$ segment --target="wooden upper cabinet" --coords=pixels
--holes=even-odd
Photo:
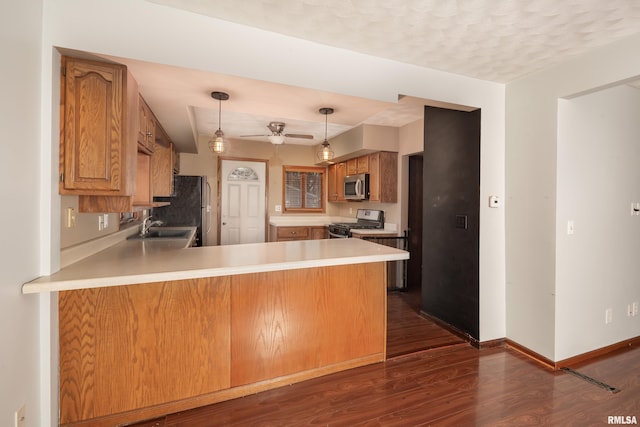
[[[358,166],[357,158],[353,158],[346,161],[346,175],[353,175],[357,173],[357,164]]]
[[[136,193],[133,199],[133,205],[138,206],[150,206],[153,201],[153,194],[152,165],[152,156],[141,151],[138,150],[137,157]]]
[[[176,150],[175,145],[172,144],[173,158],[173,170],[174,174],[179,174],[180,170],[180,153]]]
[[[346,161],[346,175],[351,175],[365,173],[369,173],[369,155],[364,155],[359,157],[353,158]]]
[[[138,136],[137,138],[140,150],[149,154],[154,153],[156,136],[156,120],[151,110],[148,106],[144,99],[140,95],[138,106]]]
[[[163,128],[158,125],[156,130],[157,136],[154,152],[152,158],[152,170],[153,196],[170,197],[173,193],[173,182],[174,160],[175,150],[172,143]]]
[[[132,123],[128,102],[132,93],[137,94],[137,86],[134,80],[128,75],[126,67],[121,65],[62,57],[61,102],[60,176],[59,189],[60,194],[95,195],[132,195],[134,190],[135,168],[135,145],[130,143]]]
[[[328,168],[328,201],[333,202],[343,202],[347,200],[344,197],[344,178],[346,175],[346,162],[341,162],[339,163],[331,164]]]
[[[364,155],[366,156],[361,156],[357,158],[356,159],[356,173],[360,174],[361,173],[369,173],[370,156],[368,155]]]
[[[369,191],[370,189],[369,201],[385,203],[397,203],[397,153],[391,152],[378,152],[355,158],[339,163],[333,164],[328,167],[328,202],[345,202],[343,185],[345,176],[360,173],[369,173]]]
[[[391,152],[378,152],[369,155],[370,193],[369,200],[385,203],[397,203],[397,153]]]

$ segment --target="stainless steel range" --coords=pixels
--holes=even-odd
[[[358,209],[356,217],[357,222],[341,223],[333,223],[329,225],[329,234],[330,238],[347,238],[351,237],[351,229],[380,229],[384,228],[384,211],[380,210],[362,209]]]

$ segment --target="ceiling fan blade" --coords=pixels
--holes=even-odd
[[[285,137],[294,138],[308,139],[312,139],[314,138],[313,135],[299,134],[284,134]]]
[[[240,135],[240,137],[266,137],[271,135],[259,134],[257,134],[255,135]]]

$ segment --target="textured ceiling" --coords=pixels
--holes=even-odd
[[[640,32],[640,0],[289,0],[147,0],[155,3],[336,47],[489,81],[508,82],[603,45]],[[422,118],[424,104],[439,105],[433,102],[400,96],[398,103],[386,103],[307,89],[143,62],[126,58],[115,58],[94,55],[128,65],[138,82],[141,92],[181,152],[197,152],[197,136],[212,136],[218,126],[218,102],[209,97],[210,91],[223,89],[229,93],[231,99],[222,103],[222,129],[229,139],[268,141],[266,137],[245,138],[241,135],[267,135],[269,121],[286,122],[285,133],[313,134],[314,140],[284,139],[286,144],[319,144],[324,138],[324,117],[317,110],[321,107],[335,107],[336,113],[328,117],[328,134],[330,138],[362,123],[401,126]],[[452,108],[465,107],[440,105]]]
[[[508,82],[595,48],[640,32],[640,1],[634,0],[162,0],[150,1],[229,21],[349,50],[495,82]]]

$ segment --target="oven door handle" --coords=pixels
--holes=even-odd
[[[330,232],[329,231],[329,236],[335,238],[347,238],[350,236],[338,234]]]

